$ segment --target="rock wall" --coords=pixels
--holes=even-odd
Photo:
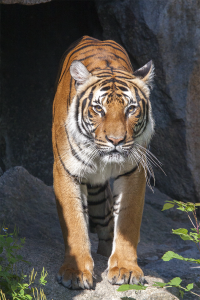
[[[158,0],[118,0],[110,1],[96,0],[96,6],[103,30],[103,35],[104,39],[113,39],[122,44],[127,50],[131,58],[135,68],[143,65],[147,62],[152,59],[155,65],[155,83],[151,98],[156,125],[156,132],[151,145],[151,150],[163,164],[163,168],[167,175],[167,178],[159,169],[155,171],[156,175],[156,184],[162,191],[175,198],[188,200],[188,201],[200,199],[200,191],[198,180],[200,173],[200,156],[199,148],[200,144],[199,97],[199,91],[200,81],[199,77],[200,63],[200,15],[198,12],[200,8],[200,1],[195,1],[179,0],[175,1],[171,0],[166,1]]]

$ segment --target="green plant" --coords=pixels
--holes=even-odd
[[[18,239],[17,237],[18,233],[16,227],[12,233],[8,233],[8,229],[4,225],[0,232],[0,294],[0,300],[12,299],[13,300],[30,300],[34,299],[39,300],[46,300],[46,296],[41,288],[39,290],[33,286],[37,273],[38,272],[34,273],[34,268],[29,276],[29,281],[26,280],[27,276],[17,270],[17,263],[22,262],[29,263],[25,261],[21,255],[18,255],[18,250],[22,248],[25,242],[25,239]],[[39,281],[39,285],[45,285],[47,281],[45,279],[47,275],[43,268]]]
[[[165,205],[163,207],[162,211],[172,208],[176,205],[178,210],[180,210],[186,212],[189,219],[193,227],[189,233],[188,230],[184,228],[180,228],[175,230],[171,229],[173,233],[180,236],[182,240],[189,240],[193,242],[194,242],[200,252],[200,237],[199,224],[197,218],[196,210],[199,205],[200,207],[200,203],[193,203],[189,202],[185,203],[180,201],[174,200],[170,201],[166,201]],[[175,258],[187,261],[199,263],[200,265],[200,259],[192,259],[184,258],[177,254],[172,251],[168,251],[162,258],[164,261],[168,261],[171,259]],[[192,219],[189,213],[193,213],[192,214],[194,221]]]
[[[171,201],[167,201],[163,207],[162,211],[172,208],[176,206],[177,209],[187,213],[189,219],[193,226],[189,232],[186,228],[181,228],[174,230],[172,228],[172,233],[180,236],[184,240],[189,240],[195,243],[200,252],[200,224],[198,223],[196,211],[197,207],[200,206],[200,203],[193,203],[189,202],[185,203],[177,200],[173,200]],[[158,282],[154,282],[153,286],[158,288],[162,288],[175,287],[179,289],[179,295],[183,298],[185,292],[189,292],[199,297],[200,299],[200,296],[192,291],[194,285],[192,282],[185,287],[181,286],[182,279],[180,277],[176,277],[166,283]],[[164,254],[162,258],[165,262],[175,258],[181,260],[200,264],[200,259],[186,258],[172,251],[169,251]],[[126,284],[119,287],[117,291],[125,291],[133,289],[136,290],[145,290],[149,287],[138,284],[130,285]],[[193,215],[194,220],[195,221],[191,220]],[[189,216],[191,212],[192,216]]]

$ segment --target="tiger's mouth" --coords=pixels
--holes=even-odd
[[[109,152],[110,155],[115,154],[122,154],[116,149],[113,150]]]
[[[128,155],[128,151],[120,151],[116,149],[112,150],[103,152],[101,152],[101,156],[109,156],[110,158],[114,157],[112,158],[123,157],[127,157]]]
[[[104,163],[108,163],[109,164],[111,163],[120,164],[125,162],[127,158],[127,155],[123,153],[118,151],[119,150],[114,149],[114,150],[103,152],[105,153],[101,153],[101,158]]]

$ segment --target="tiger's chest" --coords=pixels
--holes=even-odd
[[[90,172],[89,170],[81,180],[84,184],[85,183],[92,185],[99,185],[103,184],[107,181],[112,178],[117,178],[124,174],[128,173],[133,169],[137,167],[136,163],[134,164],[128,160],[127,161],[127,162],[122,165],[121,165],[117,163],[106,164],[104,163],[100,160],[97,161],[99,162],[94,162],[95,166],[95,171]]]

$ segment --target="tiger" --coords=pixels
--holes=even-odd
[[[97,253],[108,257],[107,280],[114,285],[144,283],[144,274],[137,262],[137,246],[140,239],[140,229],[143,211],[146,183],[149,178],[148,174],[152,174],[151,162],[155,160],[148,147],[154,132],[154,120],[150,100],[150,95],[154,73],[154,66],[152,60],[134,72],[128,55],[124,48],[113,40],[106,40],[102,41],[88,36],[84,36],[69,47],[63,56],[57,79],[53,108],[52,139],[54,159],[53,172],[53,183],[58,214],[65,246],[64,262],[60,268],[57,277],[58,282],[71,289],[93,289],[94,266],[89,237],[89,230],[93,233],[97,233],[99,241]],[[110,184],[112,178],[112,189]]]

